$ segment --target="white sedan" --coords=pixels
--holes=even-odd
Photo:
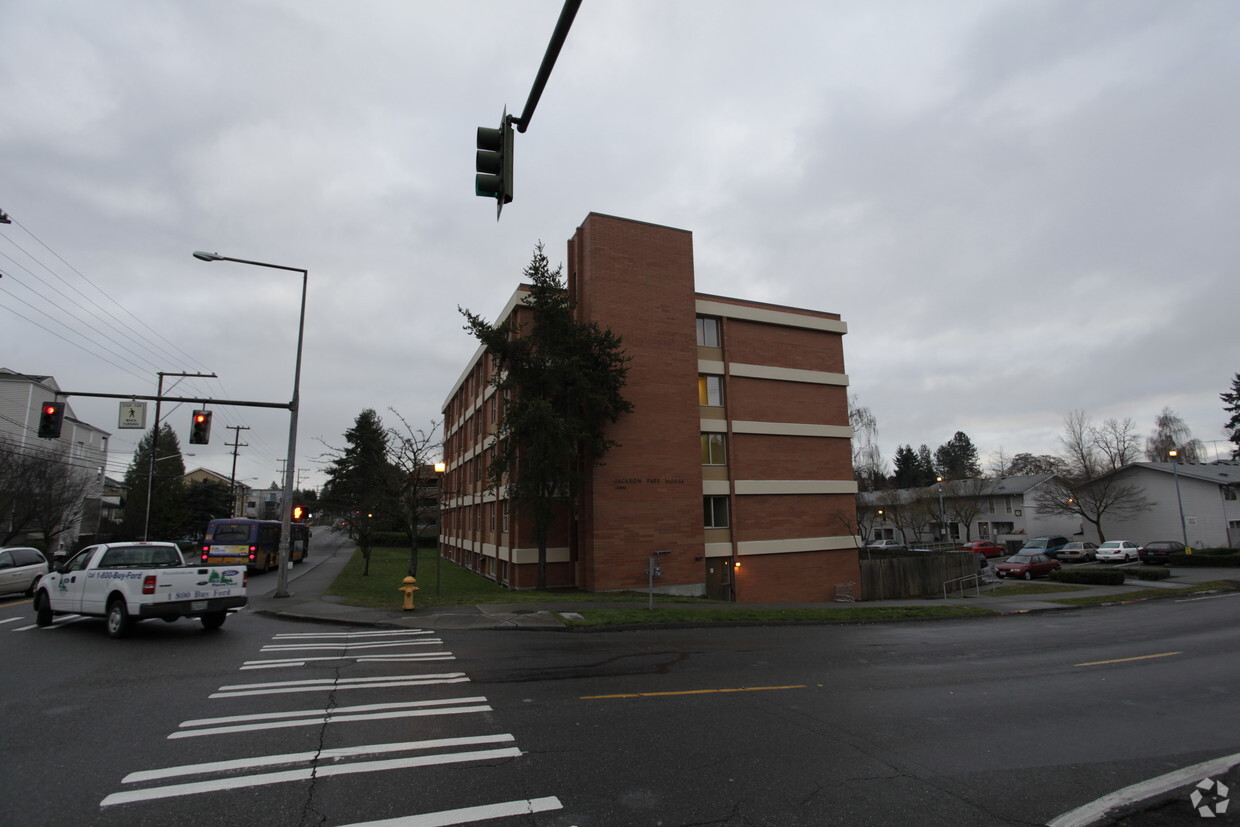
[[[1139,546],[1132,542],[1124,540],[1117,540],[1103,542],[1095,551],[1095,558],[1099,561],[1117,561],[1122,562],[1139,560]]]

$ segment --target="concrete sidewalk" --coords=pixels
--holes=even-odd
[[[275,598],[272,590],[251,594],[247,610],[294,620],[373,626],[415,627],[429,629],[477,629],[566,630],[558,614],[604,608],[631,608],[647,605],[640,603],[575,602],[490,604],[401,611],[400,583],[393,583],[391,609],[352,607],[325,593],[353,554],[351,547],[325,554],[289,571],[289,597]],[[1131,593],[1153,589],[1175,589],[1215,580],[1240,579],[1240,569],[1174,568],[1170,579],[1154,581],[1131,580],[1120,586],[1096,587],[1041,596],[993,596],[983,587],[979,595],[969,588],[963,598],[958,591],[947,598],[928,598],[840,603],[771,604],[685,602],[655,596],[654,606],[689,610],[818,608],[822,609],[927,606],[955,606],[985,609],[1001,615],[1078,608],[1050,600],[1071,597],[1109,596],[1122,603]],[[426,577],[421,587],[428,590],[431,581]]]

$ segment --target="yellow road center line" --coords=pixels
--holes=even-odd
[[[801,688],[806,688],[806,685],[789,685],[787,686],[768,686],[733,688],[692,690],[659,692],[630,693],[592,696],[579,696],[580,700],[612,699],[690,695],[782,690]]]
[[[1171,652],[1134,657],[1075,664],[1076,667],[1100,665],[1126,662],[1167,657],[1182,654],[1182,652]]]

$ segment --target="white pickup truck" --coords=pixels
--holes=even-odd
[[[57,613],[105,617],[108,635],[115,638],[126,636],[135,621],[156,617],[170,622],[182,617],[198,617],[206,629],[217,629],[224,623],[229,610],[247,604],[245,566],[186,566],[179,549],[175,544],[163,542],[123,542],[89,546],[41,578],[37,585],[34,600],[37,625],[49,626]]]

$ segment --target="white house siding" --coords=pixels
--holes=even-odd
[[[1179,504],[1177,500],[1175,474],[1142,465],[1134,465],[1119,473],[1124,481],[1140,484],[1152,505],[1150,509],[1127,520],[1104,519],[1103,526],[1107,539],[1125,539],[1141,544],[1154,540],[1183,540],[1186,532],[1188,546],[1195,548],[1231,547],[1240,540],[1240,531],[1232,529],[1229,537],[1229,522],[1240,522],[1240,501],[1224,499],[1224,486],[1217,481],[1193,478],[1191,466],[1182,466],[1179,481],[1185,525],[1181,528]],[[1087,525],[1087,536],[1096,543],[1099,538],[1091,525]],[[1233,476],[1240,485],[1240,467]],[[1209,466],[1211,473],[1218,473],[1217,467]]]

